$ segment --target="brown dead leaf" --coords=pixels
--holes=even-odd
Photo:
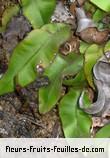
[[[86,42],[89,43],[103,44],[104,43],[108,40],[109,36],[109,31],[107,30],[102,31],[98,31],[97,28],[88,28],[79,33],[80,38]]]

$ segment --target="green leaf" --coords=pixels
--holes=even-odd
[[[44,25],[45,24],[49,23],[50,19],[55,8],[56,2],[56,0],[21,0],[21,3],[23,10],[24,15],[26,16],[34,28],[38,28]]]
[[[83,60],[84,56],[83,55],[79,55],[74,53],[72,53],[67,57],[66,55],[65,60],[67,60],[69,64],[68,65],[64,70],[63,72],[63,76],[71,75],[75,75],[82,69],[83,65]]]
[[[80,41],[80,48],[79,49],[81,54],[84,54],[86,50],[86,49],[91,45],[83,41]]]
[[[17,15],[17,13],[18,13],[20,8],[19,7],[18,5],[15,5],[11,6],[5,9],[5,10],[2,16],[2,21],[1,19],[2,26],[0,28],[0,32],[3,32],[5,30],[8,23],[13,16]]]
[[[45,88],[41,88],[39,91],[39,109],[40,113],[45,113],[52,109],[58,101],[61,95],[62,81],[62,79],[65,73],[66,74],[68,75],[68,73],[76,74],[81,68],[83,64],[83,59],[82,55],[79,55],[77,54],[72,53],[65,57],[57,56],[55,60],[46,71],[45,74],[45,75],[49,77],[50,81],[50,85]],[[72,68],[71,66],[72,64]]]
[[[79,87],[83,87],[87,85],[84,73],[83,69],[81,69],[81,70],[74,78],[70,79],[65,79],[63,80],[63,84],[67,86]]]
[[[98,30],[103,30],[108,28],[108,25],[104,24],[102,20],[106,15],[107,13],[100,9],[97,9],[93,16],[93,20],[96,24]]]
[[[104,48],[104,53],[109,52],[110,52],[110,39],[106,44]]]
[[[110,124],[108,124],[103,127],[96,133],[95,138],[110,138]]]
[[[15,49],[9,63],[8,70],[0,81],[0,95],[8,92],[12,92],[14,89],[14,81],[16,76],[17,80],[17,81],[19,85],[24,86],[28,84],[33,81],[36,77],[37,75],[35,70],[36,66],[36,65],[41,64],[45,68],[50,64],[51,60],[55,57],[54,54],[58,52],[59,46],[69,38],[70,34],[70,27],[64,24],[50,24],[46,25],[40,29],[35,30],[30,33]]]
[[[78,108],[78,101],[80,94],[80,90],[75,89],[71,89],[64,97],[61,101],[59,107],[59,113],[62,123],[64,134],[66,138],[83,137],[89,137],[90,135],[91,120],[89,116]]]
[[[59,56],[57,56],[55,60],[46,71],[45,74],[49,78],[50,82],[49,86],[41,88],[39,91],[39,112],[41,113],[45,113],[49,111],[54,105],[55,107],[55,105],[60,97],[61,93],[62,85],[62,72],[65,67],[67,64],[67,63],[64,59]]]
[[[102,47],[99,46],[95,44],[92,45],[86,50],[85,55],[84,70],[86,78],[90,86],[94,89],[93,79],[92,72],[93,67],[98,59],[103,55],[103,51]]]
[[[102,19],[105,15],[105,12],[101,11],[103,10],[97,9],[93,16],[93,18],[94,22],[98,22],[97,23],[102,20]]]
[[[94,13],[96,9],[94,5],[88,1],[86,1],[85,5],[84,3],[84,8],[85,12],[90,12],[92,15]]]
[[[107,12],[110,12],[110,1],[109,0],[103,1],[105,0],[90,0],[91,2],[101,9]]]

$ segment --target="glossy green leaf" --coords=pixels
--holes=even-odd
[[[110,1],[109,0],[103,1],[105,0],[90,0],[91,2],[101,9],[107,12],[110,12]]]
[[[5,30],[8,23],[13,16],[17,15],[17,13],[18,13],[20,8],[19,7],[18,5],[12,5],[14,6],[10,6],[8,9],[7,7],[2,16],[1,24],[3,25],[0,27],[0,32],[3,32]]]
[[[33,81],[36,77],[37,74],[36,73],[35,69],[37,64],[43,64],[41,65],[45,68],[48,66],[55,56],[54,55],[57,51],[58,53],[59,46],[69,38],[70,34],[70,29],[67,25],[63,24],[48,24],[41,28],[43,29],[38,29],[33,31],[16,47],[10,60],[8,69],[7,71],[0,81],[0,95],[8,92],[12,92],[14,89],[14,84],[15,76],[17,79],[17,83],[22,86],[24,86],[28,84]]]
[[[89,137],[90,135],[91,120],[89,116],[78,108],[78,102],[80,94],[80,90],[75,89],[71,89],[64,97],[61,101],[59,107],[59,113],[62,123],[64,134],[66,138],[83,137]]]
[[[86,51],[85,54],[84,69],[85,75],[88,82],[91,87],[94,88],[92,72],[93,67],[98,59],[103,55],[103,51],[102,47],[99,46],[95,44],[91,45]]]
[[[96,133],[95,138],[110,138],[110,124],[108,124],[103,127]]]
[[[59,56],[57,56],[55,60],[46,71],[45,74],[49,78],[50,82],[49,86],[41,88],[39,91],[39,109],[40,113],[45,113],[49,111],[54,105],[55,107],[55,105],[60,97],[61,93],[62,83],[62,72],[65,67],[66,67],[67,63],[64,59]]]
[[[21,3],[23,10],[24,15],[26,16],[34,28],[38,28],[44,25],[45,24],[49,23],[50,19],[55,8],[56,2],[56,0],[21,0]]]
[[[87,85],[84,72],[82,68],[80,71],[74,78],[70,79],[65,79],[63,80],[63,84],[67,86],[79,87],[83,87]]]
[[[39,109],[40,113],[45,113],[52,109],[58,101],[61,95],[62,79],[65,73],[67,74],[67,72],[72,72],[70,73],[75,74],[79,71],[81,64],[80,66],[81,62],[83,65],[83,60],[82,55],[74,54],[72,53],[65,57],[57,56],[55,60],[46,71],[45,74],[45,75],[49,77],[50,81],[50,85],[49,86],[45,88],[41,88],[39,91]],[[72,64],[72,68],[71,66]]]

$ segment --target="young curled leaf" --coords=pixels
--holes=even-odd
[[[102,88],[102,83],[99,81],[95,80],[95,84],[96,84],[98,90],[98,94],[97,101],[94,103],[93,104],[89,103],[89,107],[87,107],[87,106],[84,102],[85,98],[84,97],[84,93],[86,92],[83,91],[80,97],[79,102],[80,108],[82,109],[87,113],[92,114],[96,114],[100,112],[104,107],[105,100],[105,96],[104,93],[101,92]]]
[[[67,25],[63,24],[48,24],[41,28],[33,31],[20,43],[18,45],[15,49],[11,57],[7,71],[0,81],[0,95],[1,95],[8,92],[12,92],[14,89],[14,83],[15,79],[17,83],[18,84],[23,87],[30,83],[34,81],[37,75],[36,68],[37,65],[42,64],[43,67],[46,68],[54,58],[55,57],[55,53],[58,52],[59,46],[69,38],[70,34],[70,29]]]
[[[78,101],[81,91],[76,89],[71,89],[64,97],[61,101],[59,105],[59,113],[62,123],[64,134],[66,138],[85,137],[89,137],[90,135],[91,120],[89,116],[78,108]]]
[[[97,101],[92,104],[90,104],[92,105],[88,108],[83,107],[85,106],[83,102],[84,98],[84,94],[83,92],[79,100],[80,104],[80,107],[84,109],[84,111],[90,114],[94,114],[103,115],[107,113],[109,113],[110,105],[109,106],[110,94],[110,64],[108,59],[107,58],[107,54],[106,54],[100,58],[95,65],[93,69],[94,81],[95,86],[97,87],[97,91],[98,95],[97,97]],[[110,52],[109,55],[110,57]]]
[[[102,107],[102,104],[104,102],[104,104],[103,109],[99,112],[102,113],[104,116],[104,113],[108,113],[110,108],[109,102],[110,98],[110,85],[109,87],[110,83],[110,62],[109,62],[110,56],[110,52],[108,53],[107,53],[100,58],[95,65],[93,70],[94,74],[94,76],[96,79],[96,80],[101,82],[100,91],[98,89],[98,93],[102,93],[100,94],[102,95],[106,98],[104,99],[103,100],[105,101],[102,101],[102,103],[99,103],[100,107]],[[96,100],[99,102],[101,101],[100,100],[103,98],[101,97],[101,98]],[[109,58],[107,58],[108,56]]]

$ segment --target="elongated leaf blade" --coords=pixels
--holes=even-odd
[[[80,95],[80,91],[81,90],[71,89],[64,97],[61,101],[59,107],[59,113],[62,123],[64,134],[66,138],[83,137],[89,137],[90,135],[91,120],[89,116],[79,109],[78,108],[78,100]]]
[[[62,83],[62,72],[65,67],[67,64],[67,62],[59,56],[57,56],[53,64],[51,65],[50,66],[45,73],[45,75],[49,77],[50,83],[51,84],[47,87],[41,88],[39,91],[39,109],[40,113],[45,113],[49,111],[54,105],[55,107],[55,105],[60,97],[61,93]]]
[[[21,3],[23,10],[24,15],[27,17],[34,28],[38,28],[44,25],[45,24],[49,23],[50,19],[50,17],[51,17],[55,7],[56,1],[57,0],[21,0]]]
[[[47,24],[49,25],[45,25],[42,29],[38,29],[33,31],[16,47],[10,60],[10,61],[8,69],[6,73],[0,81],[0,95],[8,92],[12,92],[14,89],[14,80],[16,76],[17,78],[17,83],[18,81],[19,85],[24,86],[28,84],[33,81],[37,75],[36,70],[35,72],[36,65],[42,63],[43,67],[46,68],[50,63],[52,59],[53,61],[54,55],[57,51],[58,53],[58,51],[60,44],[61,44],[67,40],[70,34],[70,29],[67,25],[63,24]]]
[[[93,80],[92,71],[93,67],[98,59],[103,55],[103,51],[101,47],[95,44],[91,45],[86,51],[85,54],[84,69],[85,75],[88,82],[91,87],[94,88]]]

